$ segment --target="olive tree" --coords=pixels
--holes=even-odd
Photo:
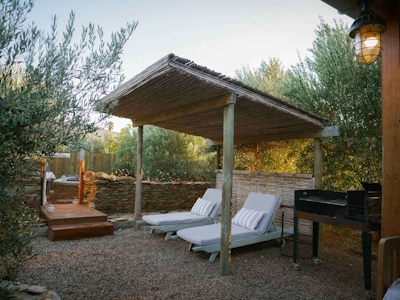
[[[324,180],[325,187],[340,190],[360,188],[360,181],[377,182],[381,177],[381,161],[382,153],[381,136],[382,128],[381,105],[381,90],[380,83],[381,77],[380,60],[372,65],[364,65],[356,62],[352,41],[348,36],[348,27],[340,21],[331,26],[322,20],[316,31],[316,37],[307,57],[302,59],[287,72],[287,80],[284,84],[284,95],[288,101],[302,108],[323,116],[327,118],[330,125],[340,125],[340,136],[323,140]],[[298,163],[306,170],[312,167],[311,143]]]
[[[33,24],[26,24],[26,18],[34,5],[34,1],[0,0],[0,170],[0,278],[12,278],[21,262],[31,254],[29,246],[29,225],[32,215],[28,209],[22,205],[19,196],[24,190],[14,188],[15,182],[21,180],[21,176],[29,167],[29,161],[44,155],[51,155],[58,146],[71,144],[82,139],[86,133],[94,131],[99,121],[105,118],[106,114],[98,114],[98,120],[93,120],[93,111],[109,112],[115,103],[109,103],[106,108],[99,100],[105,95],[118,86],[124,79],[122,72],[122,55],[124,46],[137,26],[137,22],[128,23],[126,27],[113,34],[107,43],[104,39],[102,29],[91,24],[82,28],[80,43],[73,43],[74,29],[74,12],[70,14],[69,20],[63,33],[58,33],[56,16],[53,18],[50,32],[46,33]]]
[[[215,156],[205,144],[204,138],[194,136],[149,125],[144,127],[143,142],[144,146],[143,151],[143,177],[150,180],[157,181],[204,180],[212,181],[215,176],[214,171],[214,166]],[[121,133],[116,154],[116,168],[123,174],[134,175],[136,171],[137,147],[137,131],[128,126]]]

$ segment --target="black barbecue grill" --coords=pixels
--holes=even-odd
[[[341,218],[345,218],[347,214],[347,203],[346,194],[337,192],[317,190],[301,190],[299,191],[295,191],[295,210],[304,212],[311,213],[328,216]]]
[[[293,257],[295,266],[297,266],[298,234],[298,220],[303,219],[313,221],[313,233],[312,237],[313,241],[313,256],[316,263],[318,260],[318,246],[319,224],[323,223],[350,228],[362,231],[364,278],[364,285],[367,290],[371,289],[371,231],[380,230],[381,224],[381,216],[382,190],[380,184],[361,183],[366,191],[349,191],[346,193],[318,190],[301,190],[295,191],[294,208],[294,238]]]
[[[376,184],[372,185],[375,188],[372,190],[368,190],[369,184],[363,183],[365,191],[349,191],[346,193],[318,190],[303,190],[295,191],[295,210],[303,212],[332,217],[340,219],[346,219],[360,222],[380,224],[381,218],[381,213],[382,193],[376,186]]]

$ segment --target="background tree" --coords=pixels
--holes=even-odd
[[[14,184],[29,167],[27,158],[37,158],[43,154],[51,155],[59,145],[66,145],[81,140],[86,133],[95,131],[97,123],[91,119],[92,111],[107,111],[100,99],[123,81],[121,56],[123,47],[136,27],[137,23],[129,23],[117,33],[113,33],[108,43],[104,42],[102,29],[91,24],[87,27],[83,27],[80,44],[71,44],[74,28],[74,12],[71,13],[64,33],[58,39],[56,16],[52,20],[51,32],[47,34],[40,30],[33,24],[25,25],[26,15],[33,9],[34,1],[0,0],[0,169],[0,278],[12,278],[22,261],[30,255],[29,240],[29,223],[32,214],[21,203],[18,196],[23,190],[14,188]],[[113,102],[106,107],[111,110]],[[105,115],[100,115],[99,119],[103,119]]]
[[[381,177],[381,160],[382,154],[381,135],[382,127],[381,110],[380,61],[368,66],[356,62],[352,42],[347,33],[349,28],[344,25],[342,21],[336,22],[334,26],[330,26],[322,20],[316,31],[316,38],[310,51],[310,56],[302,59],[287,72],[287,79],[284,83],[284,95],[289,102],[302,108],[328,118],[328,124],[340,126],[340,136],[323,140],[324,180],[325,187],[341,190],[360,188],[359,181],[378,182]],[[312,167],[312,156],[305,154],[312,153],[311,144],[301,157],[300,166],[307,171]]]
[[[189,135],[153,126],[144,126],[143,142],[144,146],[143,151],[143,178],[157,181],[186,180],[205,180],[214,181],[214,169],[215,153],[211,153],[206,146],[203,138]],[[116,166],[122,174],[135,175],[136,169],[137,131],[129,126],[121,132],[119,148],[116,154]]]
[[[276,142],[270,142],[254,143],[235,146],[234,158],[235,169],[242,170],[287,173],[296,173],[299,169],[297,166],[299,154],[289,149],[302,147],[301,142],[297,141],[278,141]],[[259,67],[252,69],[248,66],[243,66],[242,68],[235,71],[237,79],[248,85],[271,95],[282,99],[284,97],[283,90],[284,83],[287,77],[282,63],[278,58],[274,57],[268,60],[268,62],[262,61]]]
[[[262,61],[259,67],[252,69],[248,66],[243,66],[242,68],[235,71],[236,79],[252,87],[276,97],[281,98],[283,97],[283,82],[285,81],[286,75],[283,65],[279,58],[274,57],[269,59],[268,63],[264,61]]]
[[[347,34],[348,28],[340,21],[331,26],[322,20],[316,31],[316,38],[310,51],[310,56],[303,59],[299,58],[299,62],[285,72],[277,59],[270,59],[268,64],[263,61],[260,67],[252,70],[246,66],[236,72],[237,78],[247,84],[272,95],[283,99],[301,108],[323,116],[328,119],[327,125],[340,125],[340,136],[323,140],[323,161],[324,187],[336,190],[344,190],[361,188],[359,181],[377,182],[381,177],[381,131],[382,127],[381,112],[380,61],[371,66],[356,63],[352,41]],[[300,140],[298,141],[272,142],[235,146],[235,168],[260,171],[313,173],[313,144],[311,140]]]
[[[93,133],[88,133],[83,140],[76,144],[71,144],[65,147],[59,147],[57,150],[58,152],[62,151],[63,152],[79,152],[81,148],[84,148],[86,152],[92,153],[115,154],[119,147],[119,134],[108,130],[99,129],[99,130]]]

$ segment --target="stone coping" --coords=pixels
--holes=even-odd
[[[94,178],[96,180],[112,181],[131,182],[135,182],[135,178],[131,176],[116,176],[112,174],[110,175],[103,172],[84,171],[85,178],[84,176],[84,181],[90,181],[89,178],[90,177]],[[171,185],[184,184],[209,184],[209,182],[201,181],[174,181],[160,182],[154,181],[142,180],[142,184],[166,185],[173,184]]]
[[[60,179],[56,179],[55,181],[54,179],[54,183],[53,181],[54,186],[77,186],[79,185],[79,181],[63,181]]]
[[[305,178],[309,179],[313,178],[313,175],[311,174],[298,174],[282,173],[262,172],[245,171],[239,170],[233,170],[233,174],[244,175],[258,175],[274,177],[282,177],[301,178]],[[216,169],[215,171],[218,175],[218,173],[222,174],[224,170],[220,169]]]

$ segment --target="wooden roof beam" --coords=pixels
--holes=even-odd
[[[234,144],[242,144],[262,142],[270,141],[287,140],[295,139],[318,138],[330,137],[339,136],[340,132],[338,126],[329,126],[325,127],[319,131],[308,132],[288,133],[284,133],[269,135],[264,135],[254,136],[243,138],[239,138],[235,139]],[[214,145],[222,145],[222,141],[213,140],[207,139],[205,144],[209,146]]]
[[[169,66],[175,69],[194,76],[202,80],[215,84],[219,86],[236,92],[237,95],[257,102],[269,107],[273,108],[296,117],[310,123],[320,126],[325,119],[312,113],[303,110],[299,108],[293,106],[288,103],[284,102],[283,100],[279,100],[271,96],[265,96],[250,90],[245,87],[236,84],[232,82],[226,81],[218,77],[209,74],[203,71],[186,66],[180,63],[174,61],[170,61]],[[268,97],[268,100],[265,99]]]
[[[137,127],[142,126],[148,124],[152,124],[177,117],[191,114],[200,112],[211,109],[225,106],[229,104],[234,104],[236,100],[232,99],[230,92],[221,96],[215,97],[183,106],[152,115],[140,119],[132,120],[133,127]]]

